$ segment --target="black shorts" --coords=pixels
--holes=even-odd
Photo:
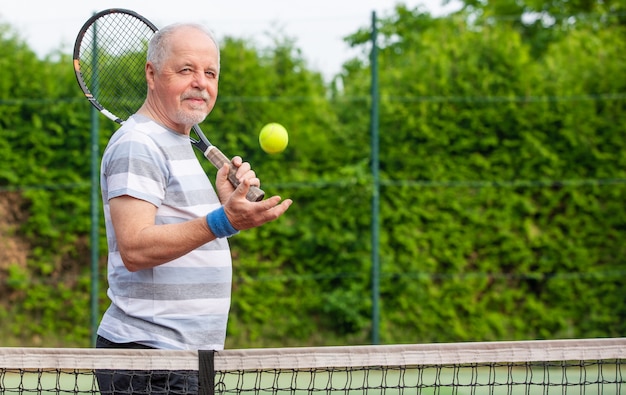
[[[161,395],[170,394],[198,394],[198,371],[174,371],[152,370],[96,370],[96,376],[101,394],[106,395],[139,394],[157,394]],[[96,348],[148,349],[153,348],[137,343],[114,343],[98,335]]]

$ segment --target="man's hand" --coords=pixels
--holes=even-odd
[[[251,202],[246,199],[246,195],[251,185],[260,186],[260,181],[256,176],[255,172],[251,169],[249,163],[245,162],[239,157],[234,157],[231,165],[227,164],[217,171],[216,185],[221,202],[223,203],[225,212],[232,226],[238,230],[244,230],[260,226],[278,218],[289,208],[292,203],[291,199],[282,200],[280,196],[273,196],[259,202]],[[237,166],[237,177],[240,182],[238,187],[234,188],[227,178],[230,166]]]
[[[250,180],[250,185],[260,186],[260,180],[257,178],[255,173],[248,162],[243,162],[242,158],[238,156],[234,156],[225,171],[223,178],[220,173],[223,169],[219,169],[216,179],[216,188],[219,199],[222,204],[226,202],[234,192],[235,188],[227,177],[229,173],[230,167],[234,167],[236,170],[236,177],[239,182],[241,182],[246,179]]]

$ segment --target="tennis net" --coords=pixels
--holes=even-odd
[[[228,350],[213,352],[146,350],[13,348],[0,348],[0,394],[85,394],[100,393],[98,377],[115,375],[128,377],[132,387],[129,391],[110,391],[106,380],[100,382],[103,393],[177,393],[173,388],[153,386],[137,387],[134,380],[153,375],[164,377],[166,382],[178,380],[184,382],[179,393],[222,394],[605,394],[626,394],[624,367],[626,356],[626,338],[601,339],[398,345]]]

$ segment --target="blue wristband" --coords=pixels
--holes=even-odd
[[[218,238],[230,237],[240,232],[233,227],[226,215],[223,205],[221,207],[207,214],[206,219],[208,225],[214,235]]]

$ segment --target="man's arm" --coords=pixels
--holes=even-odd
[[[135,271],[157,266],[180,257],[208,242],[216,238],[207,225],[204,217],[197,218],[183,223],[156,225],[155,220],[157,208],[148,202],[125,195],[109,200],[109,207],[118,245],[122,260],[129,271]]]
[[[178,258],[211,241],[216,238],[208,225],[205,217],[201,217],[177,224],[155,224],[157,207],[148,202],[125,195],[111,199],[108,203],[118,246],[123,261],[129,272],[154,267]],[[224,199],[224,210],[229,221],[236,230],[246,230],[277,219],[288,209],[292,202],[289,198],[281,201],[280,196],[274,196],[259,202],[250,202],[246,198],[250,185],[258,185],[258,180],[247,164],[238,169],[241,174],[241,183],[234,191],[228,179],[229,164],[218,170],[216,182],[219,193]]]

